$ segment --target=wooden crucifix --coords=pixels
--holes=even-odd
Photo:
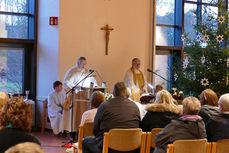
[[[108,55],[108,47],[109,41],[110,37],[109,39],[110,33],[111,31],[115,29],[111,28],[108,24],[106,26],[101,28],[101,30],[105,30],[106,34],[105,35],[106,43],[105,50],[106,48],[105,55]]]

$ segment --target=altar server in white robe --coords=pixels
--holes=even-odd
[[[85,57],[79,57],[76,66],[69,69],[65,76],[63,83],[65,91],[68,91],[73,87],[81,80],[90,73],[85,67],[87,63]],[[71,98],[68,98],[65,103],[63,107],[64,107],[63,118],[63,130],[66,130],[70,132],[75,132],[78,128],[79,127],[75,127],[75,121],[74,121],[73,122],[73,126],[71,128],[71,123],[72,109],[68,109],[71,108]],[[90,76],[89,77],[80,83],[79,84],[75,89],[75,95],[80,91],[82,87],[90,88],[91,82],[95,85],[93,86],[97,86],[97,83],[94,77]],[[75,104],[74,102],[73,109],[74,114],[76,114],[76,112],[75,111],[79,110],[75,107],[79,106],[79,104]],[[73,115],[73,119],[74,120],[75,120],[74,118],[77,115]],[[72,137],[74,141],[74,133]],[[81,118],[81,115],[80,117],[77,118]]]
[[[129,69],[127,71],[125,75],[124,81],[128,89],[129,88],[133,88],[136,93],[139,89],[141,92],[141,94],[147,92],[147,81],[146,83],[145,78],[143,74],[140,70],[140,68],[141,62],[139,58],[134,58],[132,61],[132,67]]]
[[[63,89],[62,84],[60,81],[55,81],[53,84],[53,86],[54,90],[49,94],[48,99],[48,114],[51,124],[52,129],[54,134],[56,135],[62,132],[62,109],[63,111],[62,106],[64,104],[65,98],[65,93]]]

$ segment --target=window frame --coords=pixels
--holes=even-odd
[[[37,27],[38,21],[38,0],[29,1],[27,0],[27,13],[18,13],[14,12],[0,11],[0,15],[9,15],[24,16],[28,17],[29,22],[28,23],[28,39],[5,38],[0,38],[0,47],[19,48],[17,47],[24,48],[24,68],[23,85],[24,89],[23,89],[22,93],[24,93],[24,90],[30,90],[31,99],[36,99],[36,89],[37,69],[37,35],[38,31]]]

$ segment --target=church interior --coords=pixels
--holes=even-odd
[[[229,0],[0,0],[0,152],[13,153],[14,147],[21,143],[32,142],[34,144],[27,144],[15,148],[33,153],[37,147],[37,152],[58,153],[103,153],[111,152],[170,153],[229,153],[229,147],[229,114]],[[90,141],[96,141],[95,149],[89,145]],[[94,136],[94,139],[86,139],[86,136]],[[134,115],[135,107],[139,109]],[[84,118],[92,117],[90,121]],[[24,131],[19,133],[15,129]],[[6,140],[9,136],[13,139]],[[116,106],[120,102],[120,107]],[[137,125],[135,120],[139,120]]]

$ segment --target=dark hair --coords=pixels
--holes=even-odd
[[[157,86],[156,84],[156,89],[160,88],[163,89],[163,86],[159,84]]]
[[[79,63],[81,60],[86,60],[86,58],[84,57],[79,57],[78,60]]]
[[[128,92],[126,86],[124,82],[117,82],[114,86],[113,92],[115,97],[121,97],[125,98],[128,94]]]
[[[58,81],[56,81],[53,83],[53,87],[54,89],[60,85],[62,85],[62,82]]]
[[[105,101],[105,99],[104,94],[100,91],[94,91],[90,99],[92,107],[94,108],[98,108],[101,103]]]

